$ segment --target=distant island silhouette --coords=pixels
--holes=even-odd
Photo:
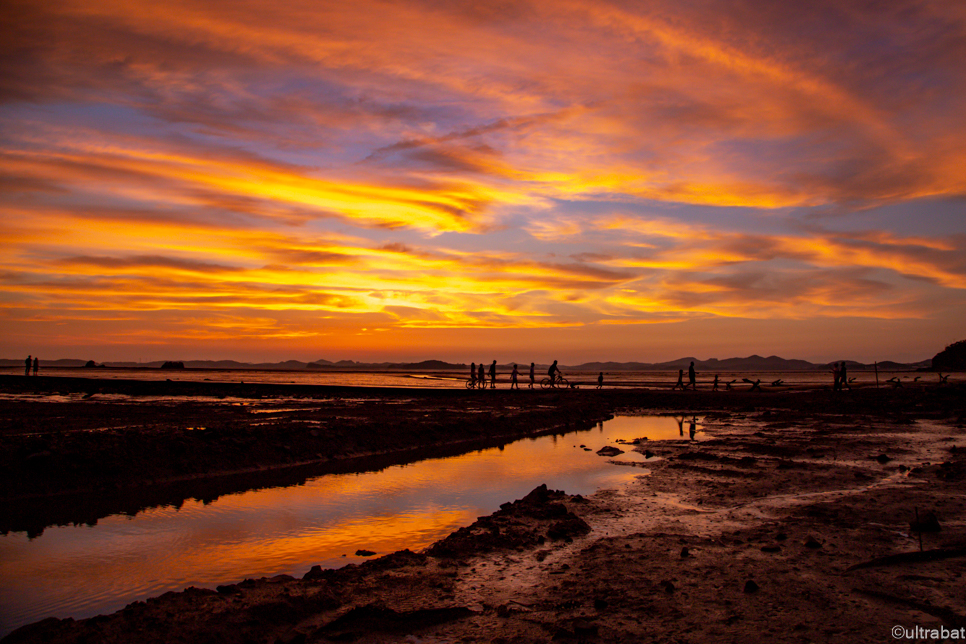
[[[343,360],[334,362],[322,359],[310,362],[291,360],[273,363],[251,363],[232,360],[176,360],[144,362],[111,362],[95,363],[91,360],[60,359],[39,361],[43,368],[73,368],[89,366],[93,363],[100,367],[130,369],[145,368],[149,369],[176,368],[221,370],[277,370],[300,371],[304,370],[333,371],[431,371],[466,370],[469,364],[432,360],[413,362],[384,362],[372,363]],[[833,362],[844,362],[850,371],[873,370],[874,364],[847,360],[838,360],[826,363],[817,363],[796,359],[786,359],[776,356],[753,355],[743,358],[713,359],[701,360],[691,356],[661,363],[630,362],[592,362],[560,366],[565,371],[611,372],[628,371],[675,371],[688,368],[692,361],[698,371],[713,372],[739,371],[743,372],[828,370]],[[911,363],[883,361],[877,363],[878,369],[884,371],[909,370],[936,370],[951,371],[966,370],[966,362],[961,354],[966,350],[966,340],[949,346],[934,358]],[[21,367],[22,359],[0,359],[0,367]],[[497,366],[501,370],[509,370],[514,363],[509,361]],[[514,364],[529,364],[530,360],[520,359]],[[941,369],[933,362],[937,359],[942,365]],[[538,367],[546,368],[547,364],[537,363]]]

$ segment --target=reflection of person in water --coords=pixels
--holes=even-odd
[[[690,422],[689,430],[689,434],[690,440],[694,440],[696,432],[696,424],[697,420],[694,416]]]
[[[683,416],[679,418],[675,418],[679,426],[679,435],[683,437],[684,436],[683,425],[684,421],[684,417]]]

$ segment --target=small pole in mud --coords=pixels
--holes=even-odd
[[[876,387],[878,390],[879,386],[879,383],[877,367],[877,362],[878,361],[874,362],[875,375],[876,379]]]
[[[923,550],[922,537],[922,533],[920,524],[919,520],[918,509],[919,508],[915,507],[916,522],[916,526],[918,529],[918,533],[920,552],[924,551]]]

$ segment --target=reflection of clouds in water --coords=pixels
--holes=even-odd
[[[313,565],[337,566],[360,559],[352,555],[360,547],[382,554],[405,548],[420,549],[498,508],[501,503],[520,498],[541,484],[573,494],[588,494],[603,486],[615,486],[642,473],[638,469],[616,467],[593,452],[619,438],[633,438],[616,419],[592,429],[560,436],[543,436],[458,456],[390,467],[378,472],[321,476],[298,486],[258,490],[223,496],[213,502],[187,501],[180,507],[152,508],[133,517],[113,516],[101,519],[95,527],[54,527],[30,542],[22,533],[0,537],[0,573],[5,598],[2,621],[24,623],[52,615],[81,617],[119,609],[131,601],[192,585],[209,586],[282,573],[301,575]],[[588,453],[576,446],[583,442],[594,449]]]

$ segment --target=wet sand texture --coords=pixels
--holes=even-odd
[[[619,490],[603,490],[584,499],[542,487],[418,553],[404,551],[337,570],[311,569],[303,577],[248,580],[213,590],[190,589],[135,603],[113,615],[76,621],[51,619],[14,631],[4,642],[331,642],[462,641],[466,642],[817,641],[881,642],[891,640],[893,627],[966,628],[966,498],[963,493],[966,470],[966,392],[961,386],[914,390],[721,395],[700,392],[646,395],[623,392],[574,392],[533,399],[545,417],[571,423],[588,422],[599,413],[704,410],[705,442],[652,441],[635,448],[664,457],[649,466],[652,473]],[[533,409],[510,397],[410,397],[408,411],[397,418],[401,428],[424,414],[492,414],[487,427],[525,425]],[[940,531],[912,531],[917,509],[921,520],[931,511]],[[47,436],[51,456],[57,451],[62,434]],[[5,431],[3,440],[22,441],[24,432]],[[918,555],[920,533],[925,554]]]

